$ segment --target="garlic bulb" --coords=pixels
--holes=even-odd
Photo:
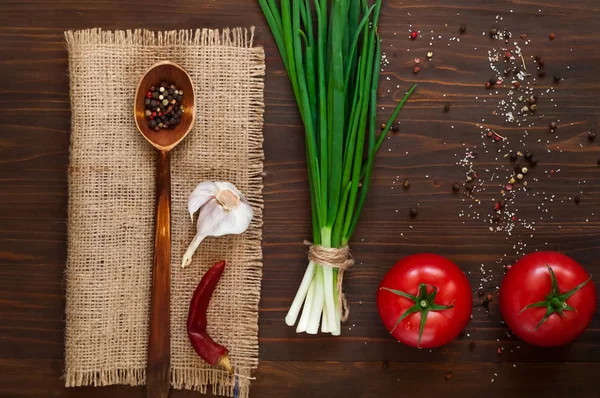
[[[189,265],[196,250],[202,241],[209,236],[221,236],[231,234],[241,234],[247,229],[253,216],[253,211],[242,193],[232,184],[228,182],[216,182],[206,181],[199,184],[191,194],[188,200],[188,210],[193,221],[194,213],[200,210],[197,222],[197,233],[185,253],[182,260],[182,267]]]

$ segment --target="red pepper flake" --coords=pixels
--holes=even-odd
[[[411,40],[415,40],[417,38],[418,34],[419,33],[415,30],[410,33],[410,38]]]
[[[500,202],[499,204],[498,202],[494,204],[494,210],[500,210],[501,208]]]
[[[146,94],[146,98],[151,98],[152,96],[152,94],[149,90]]]
[[[510,51],[506,51],[505,54],[505,58],[511,58],[512,54],[511,55]]]
[[[512,267],[512,265],[506,265],[505,268],[507,271],[511,269]]]
[[[511,191],[513,187],[512,186],[511,184],[506,184],[505,188],[507,191]]]
[[[497,349],[497,354],[500,355],[502,354],[502,349],[500,348]]]
[[[502,136],[493,130],[490,130],[493,135],[494,135],[494,139],[497,141],[501,140],[499,139],[503,139],[506,138]]]
[[[553,32],[552,31],[549,35],[549,39],[552,40],[554,40],[556,36],[557,35]]]
[[[491,137],[493,136],[493,132],[492,131],[488,131],[487,133],[487,137]],[[600,160],[599,161],[600,163]]]
[[[421,68],[418,66],[414,66],[413,71],[414,74],[418,74],[419,73]]]
[[[551,171],[550,169],[550,174],[554,174],[555,172],[555,171],[553,168]]]
[[[156,111],[154,111],[150,114],[155,117],[157,115]]]
[[[511,219],[512,219],[513,222],[516,222],[517,221],[517,217],[513,215]]]

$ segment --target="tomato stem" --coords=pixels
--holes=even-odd
[[[546,307],[546,313],[533,330],[536,330],[543,325],[550,316],[554,314],[564,317],[564,311],[572,311],[576,312],[577,310],[565,301],[580,290],[592,279],[591,275],[587,280],[581,283],[574,288],[562,294],[560,292],[556,276],[552,268],[547,264],[551,280],[551,290],[549,295],[547,295],[545,300],[530,304],[524,307],[520,312],[521,313],[528,309],[533,308]]]
[[[403,320],[408,316],[416,312],[421,312],[421,317],[418,342],[417,347],[420,348],[421,340],[429,311],[439,311],[453,308],[454,305],[441,305],[434,303],[435,298],[437,294],[437,287],[432,285],[433,291],[429,295],[427,292],[427,284],[420,283],[418,288],[419,294],[415,296],[402,291],[383,287],[379,290],[385,290],[397,295],[408,299],[414,302],[415,304],[404,312],[398,319],[390,333],[393,333],[402,320]]]

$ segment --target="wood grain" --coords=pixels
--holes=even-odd
[[[375,397],[407,394],[502,397],[597,397],[600,367],[600,318],[596,316],[585,335],[566,347],[544,350],[523,344],[504,327],[495,302],[486,309],[476,291],[482,279],[481,263],[494,277],[483,285],[485,293],[494,291],[501,280],[504,265],[518,259],[513,247],[520,238],[527,245],[524,251],[553,250],[564,252],[586,266],[597,285],[600,280],[600,226],[597,207],[600,203],[599,142],[590,143],[584,135],[600,121],[600,76],[596,71],[600,58],[600,43],[596,20],[600,7],[595,0],[571,1],[462,0],[384,1],[380,30],[389,64],[382,73],[380,124],[411,83],[420,84],[400,115],[400,131],[385,142],[376,164],[371,192],[352,244],[357,263],[344,280],[352,312],[340,338],[298,335],[282,322],[307,263],[302,241],[311,235],[302,125],[283,66],[257,4],[254,0],[180,1],[169,3],[168,13],[147,11],[154,5],[139,0],[61,1],[22,0],[3,3],[0,19],[0,69],[2,76],[0,103],[4,117],[0,137],[0,389],[0,397],[143,397],[144,388],[121,387],[65,389],[61,378],[63,364],[64,296],[62,282],[66,252],[67,189],[69,122],[67,59],[62,30],[101,26],[105,29],[145,28],[159,30],[256,25],[255,42],[265,47],[267,69],[265,93],[265,164],[264,271],[259,322],[260,363],[251,392],[252,397]],[[481,207],[481,220],[457,216],[472,204],[452,192],[452,183],[463,181],[465,170],[455,164],[466,148],[483,143],[477,123],[486,123],[510,136],[520,137],[525,129],[492,116],[497,101],[486,100],[485,82],[491,77],[487,55],[490,39],[487,33],[492,26],[507,27],[517,36],[525,32],[532,41],[523,51],[545,58],[547,77],[539,82],[540,91],[554,87],[553,106],[544,106],[544,119],[528,130],[527,146],[539,157],[539,165],[531,172],[533,196],[523,196],[519,203],[519,214],[537,221],[533,237],[519,229],[511,236],[489,232],[483,220],[490,210]],[[400,257],[417,252],[437,252],[462,266],[474,288],[473,318],[462,337],[440,350],[409,349],[390,338],[378,318],[373,296],[383,275]],[[494,168],[508,162],[499,155],[479,151],[478,168]],[[407,37],[411,28],[444,36],[431,47],[429,36],[412,42]],[[434,56],[416,76],[412,71],[414,58],[433,48]],[[559,119],[558,139],[548,135],[547,122]],[[448,38],[455,35],[461,23],[466,25],[466,33],[448,47]],[[554,202],[546,201],[548,213],[538,210],[542,198],[555,194]],[[195,392],[171,391],[173,397],[197,397]],[[412,221],[408,216],[409,208],[419,205],[419,216]],[[412,183],[408,191],[396,187],[406,178]],[[482,194],[486,202],[498,195],[491,189]],[[555,86],[551,78],[557,73],[565,79]],[[578,206],[571,200],[576,193],[583,198]],[[554,41],[547,39],[551,30],[557,34]],[[450,112],[442,110],[448,101]]]
[[[148,351],[147,376],[147,398],[165,398],[169,395],[170,383],[170,319],[171,275],[171,176],[169,151],[161,151],[157,153],[156,178],[156,209],[154,261],[152,275],[151,298]]]

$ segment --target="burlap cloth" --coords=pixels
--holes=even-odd
[[[69,61],[72,125],[69,180],[68,253],[66,272],[66,386],[100,386],[114,384],[140,385],[145,383],[151,273],[153,254],[155,192],[155,151],[136,130],[133,117],[133,105],[136,86],[143,73],[155,62],[169,60],[180,64],[191,76],[196,88],[197,120],[191,133],[172,153],[172,286],[171,309],[171,382],[174,388],[196,389],[205,392],[210,383],[213,393],[231,396],[236,392],[241,397],[248,397],[252,369],[258,365],[258,307],[262,269],[261,235],[262,217],[262,145],[264,53],[262,48],[253,46],[253,30],[237,29],[162,32],[86,30],[66,33]],[[254,208],[254,220],[244,235],[208,239],[202,243],[189,268],[180,269],[181,258],[196,230],[187,212],[187,198],[197,183],[206,180],[229,181],[244,193]],[[228,260],[228,266],[212,299],[208,313],[209,333],[229,349],[236,376],[230,377],[224,370],[207,366],[195,353],[189,342],[185,328],[189,302],[194,289],[207,269],[221,258]]]

